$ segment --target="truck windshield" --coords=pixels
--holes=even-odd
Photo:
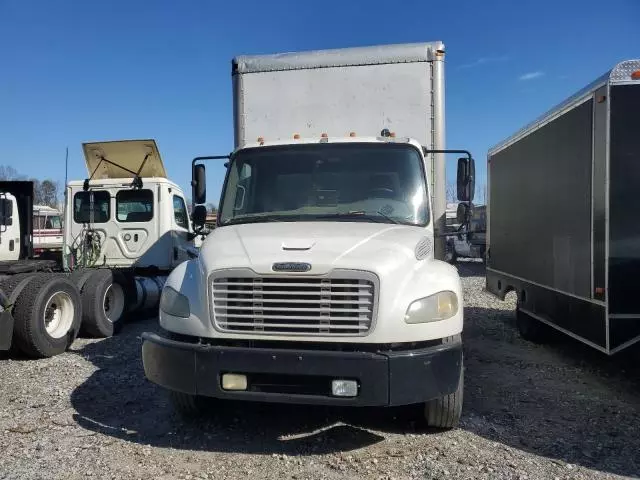
[[[407,144],[365,143],[344,144],[307,144],[257,148],[241,151],[233,158],[225,187],[221,209],[220,225],[273,221],[362,221],[426,226],[429,220],[429,205],[422,158],[417,149]]]

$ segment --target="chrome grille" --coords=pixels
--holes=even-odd
[[[372,325],[375,300],[375,286],[372,280],[365,279],[343,278],[313,278],[297,276],[271,276],[267,277],[245,276],[221,276],[211,281],[214,321],[219,330],[230,332],[244,332],[295,335],[364,335],[369,331]]]

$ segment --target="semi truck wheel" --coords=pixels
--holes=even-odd
[[[76,286],[81,293],[83,292],[86,282],[95,271],[88,269],[79,269],[73,271],[70,275],[70,279]]]
[[[36,358],[45,358],[63,353],[74,341],[78,333],[81,320],[81,305],[80,294],[75,286],[65,275],[34,275],[26,284],[17,298],[14,307],[14,316],[15,320],[14,335],[17,346],[23,353]]]
[[[83,304],[83,312],[82,325],[84,330],[90,335],[96,337],[109,337],[116,333],[120,326],[125,312],[126,302],[125,291],[115,272],[107,269],[98,269],[93,272],[84,285],[82,298]]]
[[[516,318],[516,325],[520,335],[524,339],[531,342],[540,344],[548,342],[552,334],[551,327],[536,319],[522,311],[518,305],[515,312]]]

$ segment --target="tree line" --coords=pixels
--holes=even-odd
[[[50,179],[38,180],[40,179],[30,178],[21,174],[14,168],[9,166],[0,165],[0,181],[32,181],[34,185],[34,205],[45,205],[55,208],[59,208],[59,182]]]

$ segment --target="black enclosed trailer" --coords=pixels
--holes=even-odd
[[[536,341],[544,340],[552,327],[608,354],[613,354],[640,340],[640,60],[628,60],[618,64],[609,72],[488,152],[488,186],[489,184],[486,285],[488,290],[503,299],[511,290],[517,293],[517,324],[523,337]]]

